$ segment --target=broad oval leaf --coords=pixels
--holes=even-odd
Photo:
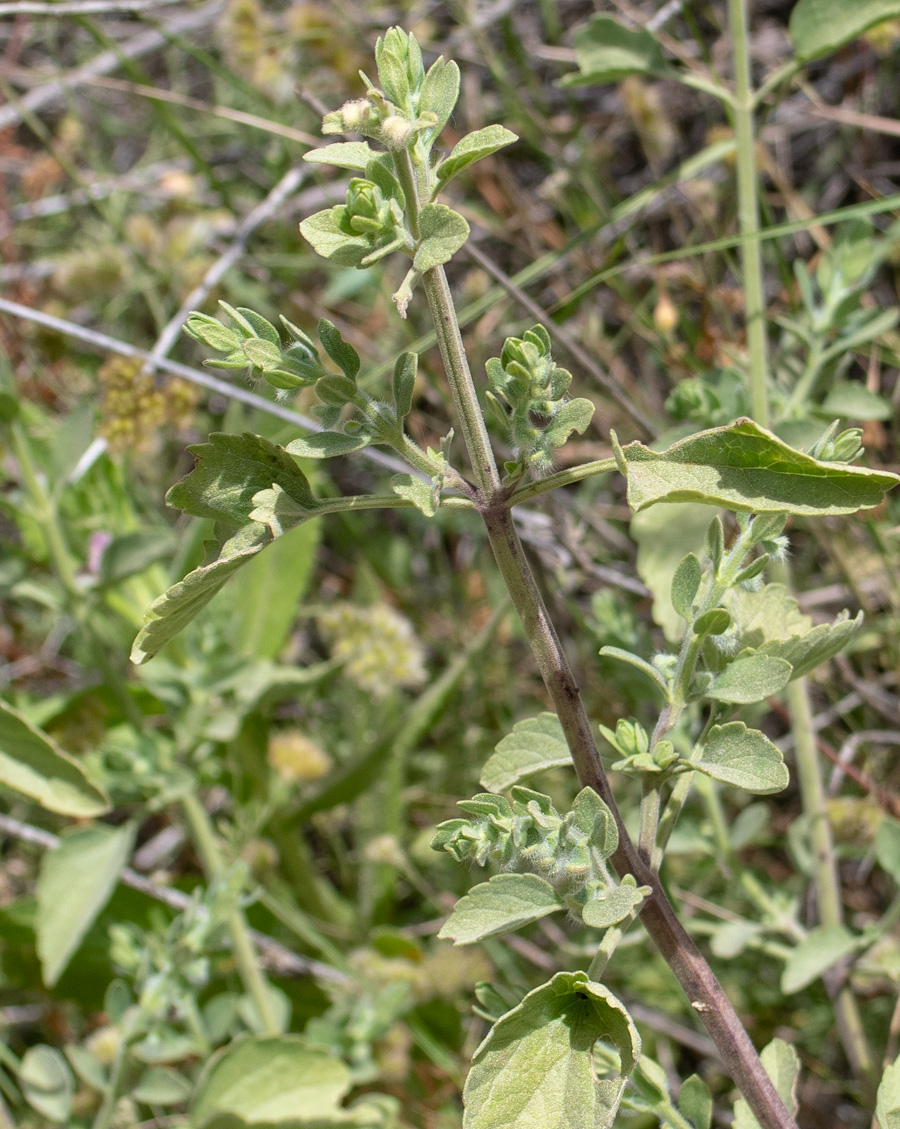
[[[314,149],[304,154],[303,158],[305,162],[328,164],[337,167],[346,169],[364,171],[376,155],[366,142],[340,142]]]
[[[571,757],[562,727],[556,715],[549,712],[543,712],[536,717],[524,720],[515,724],[512,733],[503,738],[495,747],[495,752],[486,762],[479,782],[487,791],[497,793],[505,791],[520,781],[546,769],[566,766],[571,763]]]
[[[37,948],[44,982],[49,988],[55,984],[95,919],[107,903],[128,860],[133,846],[135,829],[131,823],[116,828],[102,823],[78,829],[62,837],[57,845],[43,856],[37,883],[37,909],[36,922]]]
[[[415,270],[423,273],[450,260],[453,256],[467,241],[469,234],[469,226],[465,218],[446,205],[431,203],[422,208],[419,217],[419,225],[420,237],[413,263]]]
[[[671,588],[671,599],[673,607],[683,619],[690,621],[692,617],[693,603],[699,589],[702,575],[701,565],[695,554],[689,553],[681,560],[673,576]]]
[[[322,459],[343,456],[361,450],[369,444],[368,436],[351,436],[338,432],[325,431],[296,439],[289,443],[285,449],[291,454],[305,458]]]
[[[228,1124],[276,1126],[280,1124],[295,1125],[300,1114],[311,1122],[333,1120],[341,1112],[339,1104],[352,1085],[349,1069],[327,1051],[311,1047],[299,1036],[284,1035],[272,1037],[249,1037],[239,1040],[213,1056],[202,1075],[189,1118],[190,1129],[204,1129],[221,1121]]]
[[[568,87],[614,82],[633,74],[664,74],[668,69],[660,44],[648,29],[630,30],[609,16],[595,16],[587,24],[577,28],[573,34],[573,44],[580,73],[566,75],[559,84]]]
[[[60,1051],[47,1045],[39,1044],[28,1049],[22,1057],[17,1076],[23,1095],[30,1106],[50,1121],[56,1123],[69,1122],[74,1088],[74,1080],[68,1064]]]
[[[894,1062],[885,1069],[877,1092],[877,1117],[880,1129],[900,1129],[900,1056]]]
[[[798,1107],[797,1096],[797,1085],[800,1068],[800,1060],[794,1047],[780,1039],[776,1038],[764,1048],[760,1055],[760,1059],[764,1068],[785,1106],[792,1115],[796,1115]],[[762,1129],[745,1101],[742,1097],[735,1104],[735,1116],[732,1129]]]
[[[345,205],[337,205],[331,208],[321,211],[301,222],[299,226],[302,235],[318,254],[341,266],[359,267],[362,261],[372,250],[372,243],[368,237],[348,234],[341,226],[341,221],[345,218],[347,210]]]
[[[637,908],[652,891],[648,886],[639,887],[635,884],[623,882],[621,885],[607,888],[586,903],[582,910],[582,918],[585,924],[593,928],[606,929],[625,919]]]
[[[678,1096],[678,1109],[696,1129],[709,1129],[712,1122],[713,1102],[710,1090],[706,1083],[697,1075],[693,1074],[684,1081]]]
[[[770,432],[748,419],[741,419],[732,424],[700,432],[672,445],[664,452],[655,452],[637,441],[617,450],[620,468],[626,476],[628,503],[636,513],[659,502],[698,502],[740,512],[783,512],[819,516],[851,513],[880,504],[884,493],[900,483],[898,475],[856,466],[822,462],[792,448]]]
[[[515,873],[495,875],[486,883],[479,884],[457,902],[449,918],[438,934],[439,938],[452,940],[456,944],[469,944],[490,936],[514,930],[564,908],[550,883],[536,875]]]
[[[803,0],[798,0],[790,15],[789,30],[797,57],[804,62],[835,50],[863,33],[875,24],[900,16],[900,0]]]
[[[492,154],[502,148],[518,140],[518,136],[502,126],[495,124],[475,131],[462,138],[454,147],[449,155],[439,165],[436,171],[438,182],[441,187],[466,167]]]
[[[100,815],[109,810],[109,800],[103,791],[92,782],[77,761],[57,747],[52,740],[17,711],[0,700],[0,783],[34,800],[47,810],[73,817],[88,818]]]
[[[865,939],[853,935],[845,926],[839,924],[814,928],[791,953],[781,977],[781,989],[786,995],[798,991],[812,983],[837,963],[853,953],[866,943]]]
[[[464,1129],[573,1129],[609,1129],[613,1125],[627,1079],[640,1057],[641,1039],[625,1007],[602,985],[588,981],[586,972],[560,972],[547,983],[529,993],[518,1006],[498,1020],[475,1053],[464,1091]],[[593,1070],[592,1049],[599,1038],[609,1038],[619,1051],[620,1076],[598,1079]]]
[[[131,1095],[135,1100],[152,1105],[167,1106],[184,1103],[191,1097],[193,1086],[190,1080],[182,1074],[168,1067],[151,1067],[142,1075],[137,1084],[131,1091]]]
[[[784,659],[763,654],[753,654],[738,657],[714,678],[711,684],[705,691],[705,696],[721,701],[736,704],[749,704],[761,701],[784,688],[790,679],[792,671],[790,664]]]
[[[693,765],[699,771],[722,782],[759,795],[776,793],[784,789],[789,781],[789,774],[780,750],[760,731],[748,728],[743,722],[736,721],[712,727],[699,761]]]

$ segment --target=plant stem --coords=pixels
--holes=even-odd
[[[749,356],[751,411],[754,419],[763,426],[768,426],[767,345],[759,219],[758,185],[753,114],[754,102],[750,66],[748,24],[746,0],[729,0],[729,20],[733,48],[735,91],[732,103],[736,142],[739,233],[746,238],[741,247],[742,280],[745,298],[746,333]]]
[[[632,873],[639,884],[649,885],[654,892],[643,905],[641,919],[713,1038],[724,1063],[764,1129],[797,1129],[795,1124],[763,1068],[751,1040],[704,957],[681,924],[650,866],[642,859],[626,831],[599,754],[579,688],[552,623],[514,525],[508,501],[502,488],[460,334],[452,299],[443,269],[438,267],[425,273],[423,281],[460,423],[480,493],[479,505],[493,551],[566,737],[581,785],[592,787],[609,806],[619,830],[619,847],[612,860],[619,874]]]
[[[253,1002],[264,1033],[277,1036],[281,1030],[275,1010],[270,986],[264,974],[243,912],[237,908],[228,915],[227,924],[231,936],[233,951],[239,974],[245,990]],[[182,806],[208,880],[213,880],[224,873],[224,861],[209,816],[197,796],[192,792],[186,792],[181,798]]]

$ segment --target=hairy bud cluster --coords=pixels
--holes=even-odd
[[[659,774],[668,772],[677,765],[679,758],[671,742],[667,740],[658,741],[651,752],[649,738],[645,730],[637,721],[620,719],[617,723],[615,732],[601,725],[600,730],[605,739],[620,753],[622,758],[611,766],[613,770],[634,774],[650,773]]]
[[[397,199],[386,195],[378,184],[363,178],[352,178],[349,184],[346,199],[347,216],[346,221],[351,230],[357,234],[395,237],[397,228],[403,225],[403,211]]]

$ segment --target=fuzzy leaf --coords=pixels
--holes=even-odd
[[[900,1057],[891,1065],[886,1067],[879,1086],[877,1096],[877,1117],[880,1129],[900,1129]]]
[[[410,474],[401,474],[392,475],[391,482],[392,491],[400,497],[409,501],[427,517],[433,517],[436,512],[433,485]]]
[[[893,408],[887,400],[870,390],[861,382],[846,382],[835,386],[830,390],[821,406],[821,412],[833,418],[838,417],[863,421],[877,420],[884,421],[891,419],[893,415]]]
[[[715,700],[736,704],[748,704],[760,701],[780,691],[790,679],[792,671],[790,664],[783,659],[761,654],[754,654],[737,658],[714,678],[704,695]]]
[[[576,398],[565,403],[556,414],[544,432],[544,442],[551,448],[558,449],[564,445],[573,431],[581,435],[587,429],[595,412],[595,408],[591,401],[585,398]]]
[[[792,448],[747,418],[729,425],[705,431],[680,441],[663,452],[655,452],[637,441],[619,449],[627,475],[628,503],[636,513],[656,503],[696,501],[740,512],[787,512],[806,515],[831,515],[851,513],[880,504],[885,491],[892,489],[900,480],[895,474],[854,466],[821,462]]]
[[[789,32],[798,59],[807,61],[836,50],[878,23],[900,16],[900,0],[827,0],[798,0],[790,15]]]
[[[853,953],[865,942],[853,934],[841,924],[814,928],[792,952],[784,968],[781,979],[781,991],[787,995],[800,990],[817,980],[835,964]]]
[[[441,187],[466,167],[492,154],[502,148],[518,140],[518,136],[502,126],[495,124],[475,131],[462,138],[454,147],[450,154],[437,167],[437,179]]]
[[[586,24],[576,29],[573,35],[573,44],[580,73],[566,75],[560,82],[561,86],[569,87],[614,82],[633,74],[663,74],[668,69],[660,44],[648,30],[630,30],[609,16],[595,16]]]
[[[53,987],[92,923],[108,901],[129,858],[134,839],[135,827],[131,824],[113,827],[100,823],[78,829],[60,839],[59,844],[43,856],[37,883],[37,910],[36,921],[37,949],[45,985]]]
[[[420,114],[430,112],[435,114],[438,120],[431,134],[436,137],[443,129],[450,117],[458,99],[460,82],[460,74],[458,66],[454,61],[445,61],[441,55],[427,72],[420,92],[419,109]]]
[[[373,250],[371,241],[368,237],[350,235],[341,228],[340,223],[346,212],[345,205],[338,205],[319,212],[300,223],[300,232],[318,254],[341,266],[359,267],[363,259]]]
[[[412,404],[418,365],[418,354],[410,352],[404,352],[398,358],[394,366],[392,388],[397,418],[400,422],[409,414]]]
[[[786,1107],[794,1116],[797,1112],[798,1106],[796,1093],[800,1067],[800,1062],[796,1050],[784,1041],[776,1038],[763,1049],[760,1058],[765,1070]],[[744,1099],[739,1099],[735,1105],[735,1116],[732,1129],[760,1129],[759,1124]]]
[[[640,887],[624,882],[621,885],[607,888],[586,903],[582,910],[582,917],[585,924],[593,928],[606,929],[625,919],[634,909],[640,905],[648,894],[652,892],[650,887],[644,886]]]
[[[624,1006],[603,986],[589,981],[585,972],[560,972],[547,983],[529,993],[518,1006],[501,1018],[475,1052],[464,1092],[464,1129],[571,1129],[609,1129],[613,1125],[627,1079],[640,1057],[641,1040]],[[609,1038],[619,1050],[620,1076],[598,1079],[593,1071],[592,1050],[599,1037]]]
[[[61,1052],[53,1047],[40,1044],[29,1048],[23,1056],[16,1076],[23,1095],[30,1106],[49,1121],[61,1124],[70,1122],[74,1083],[70,1068]]]
[[[710,1129],[712,1121],[713,1105],[712,1097],[708,1085],[695,1073],[685,1080],[681,1087],[678,1098],[678,1109],[696,1129]]]
[[[671,600],[674,608],[682,618],[688,621],[692,618],[692,606],[701,582],[702,572],[700,562],[694,554],[690,553],[681,560],[673,576],[671,590]]]
[[[303,158],[306,162],[327,164],[346,169],[364,171],[377,154],[364,142],[340,142],[314,149],[304,154]]]
[[[499,793],[545,769],[568,766],[571,762],[571,757],[560,722],[554,713],[544,712],[534,718],[526,719],[514,725],[512,733],[503,738],[496,746],[494,754],[487,760],[479,782],[488,792]]]
[[[110,809],[109,800],[103,791],[93,783],[77,761],[57,747],[51,738],[35,727],[24,716],[0,700],[0,784],[30,798],[47,810],[64,815],[85,818],[101,815]]]
[[[564,908],[550,883],[535,875],[515,873],[495,875],[486,883],[479,884],[457,902],[450,916],[438,935],[442,939],[450,939],[456,944],[469,944],[487,937],[517,929],[551,913]]]
[[[421,273],[449,261],[458,250],[465,244],[469,234],[469,224],[460,214],[443,204],[428,204],[420,211],[419,222],[420,237],[414,260],[414,268]]]
[[[324,431],[299,438],[289,443],[285,449],[291,454],[305,458],[322,459],[342,456],[361,450],[369,444],[369,438],[364,435],[351,436],[338,432]]]
[[[344,340],[334,324],[324,318],[319,320],[317,330],[319,338],[327,354],[338,366],[349,380],[354,380],[360,369],[360,357],[354,348]]]
[[[743,722],[736,721],[712,728],[699,760],[694,767],[712,778],[755,794],[771,794],[783,790],[789,782],[789,774],[780,750],[760,731],[747,728]]]

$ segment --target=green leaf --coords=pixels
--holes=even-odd
[[[364,435],[351,436],[338,432],[324,431],[293,440],[285,448],[289,453],[304,458],[323,459],[343,456],[364,449],[369,443],[369,438]]]
[[[55,1048],[40,1044],[27,1049],[22,1058],[17,1076],[23,1095],[30,1106],[53,1123],[66,1123],[70,1119],[74,1082],[71,1071],[63,1055]]]
[[[74,830],[60,839],[59,844],[43,856],[36,888],[37,902],[36,926],[37,949],[45,985],[53,987],[91,925],[110,898],[123,868],[127,865],[134,841],[135,827],[129,823],[116,828],[102,823]]]
[[[693,602],[698,592],[702,576],[702,571],[699,559],[691,552],[682,559],[677,568],[672,579],[671,596],[672,605],[678,614],[688,622],[692,619],[693,609]]]
[[[613,1125],[627,1079],[640,1057],[641,1040],[624,1006],[603,986],[589,981],[585,972],[562,972],[526,996],[520,1005],[499,1019],[475,1053],[464,1091],[464,1129],[609,1129]],[[592,1049],[600,1037],[607,1037],[617,1048],[621,1063],[619,1077],[597,1078],[593,1070]]]
[[[701,637],[707,635],[720,635],[727,631],[732,623],[732,616],[723,608],[714,608],[698,617],[693,626],[693,631],[696,636]]]
[[[168,528],[157,527],[140,530],[114,538],[103,552],[100,562],[98,581],[101,586],[114,585],[131,576],[139,574],[156,562],[171,557],[175,547],[175,538]]]
[[[518,136],[502,126],[495,124],[475,131],[462,138],[454,147],[451,152],[438,166],[436,172],[439,186],[443,187],[451,178],[470,165],[492,154],[502,148],[518,140]]]
[[[619,450],[626,469],[628,502],[636,513],[658,502],[700,502],[740,512],[787,512],[805,515],[833,515],[851,513],[880,504],[885,491],[892,489],[900,479],[894,474],[853,466],[821,462],[786,445],[778,437],[746,418],[732,424],[702,432],[680,441],[663,452],[655,452],[637,441]]]
[[[415,269],[421,273],[447,262],[465,243],[469,235],[469,225],[461,215],[445,205],[432,203],[424,206],[419,214],[419,240],[413,263]]]
[[[480,783],[488,792],[500,793],[535,774],[550,768],[571,765],[571,757],[562,727],[556,715],[549,712],[543,712],[536,717],[523,720],[514,725],[512,733],[503,738],[496,746],[494,754],[488,759],[481,774]]]
[[[410,474],[396,474],[391,477],[391,488],[396,495],[409,501],[427,517],[433,517],[436,512],[433,484],[424,481]]]
[[[370,237],[348,234],[341,226],[341,222],[345,217],[347,208],[343,205],[337,205],[329,209],[318,212],[300,223],[300,232],[318,254],[340,266],[359,267],[362,261],[373,249]]]
[[[188,1101],[193,1091],[193,1085],[184,1075],[168,1067],[151,1067],[141,1077],[131,1092],[131,1097],[138,1101],[152,1105],[165,1106],[179,1104]]]
[[[435,62],[426,74],[420,94],[419,107],[419,114],[430,112],[437,116],[437,124],[429,135],[436,137],[443,129],[450,117],[458,99],[460,80],[459,68],[454,61],[445,61],[441,55]]]
[[[866,941],[852,934],[844,925],[831,925],[814,928],[792,952],[784,968],[781,979],[782,993],[789,994],[799,991],[815,981],[837,963],[856,951]]]
[[[876,1113],[880,1129],[900,1129],[900,1056],[893,1064],[887,1067],[884,1072],[878,1089]]]
[[[334,324],[323,318],[318,321],[317,332],[321,343],[329,357],[335,362],[349,380],[355,380],[360,368],[360,358],[356,350],[344,340]]]
[[[792,665],[791,680],[806,674],[841,651],[860,630],[863,623],[862,612],[851,620],[844,611],[831,623],[814,626],[811,619],[800,611],[798,603],[782,584],[769,584],[755,591],[736,587],[725,594],[724,601],[736,625],[740,648],[783,659]]]
[[[110,804],[104,792],[92,782],[79,763],[56,746],[48,736],[28,722],[26,718],[0,700],[0,783],[34,800],[47,810],[69,816],[88,818],[100,815],[109,810]]]
[[[790,15],[789,32],[798,60],[807,61],[836,50],[878,23],[900,16],[900,0],[827,0],[798,0]]]
[[[783,689],[790,679],[792,671],[790,664],[783,659],[761,654],[754,654],[736,659],[715,677],[704,695],[715,700],[736,704],[748,704],[758,702]]]
[[[586,902],[582,910],[582,917],[585,924],[593,928],[606,929],[625,919],[635,910],[652,891],[648,886],[637,887],[634,883],[624,882],[620,885],[603,889],[597,895]]]
[[[339,1103],[351,1087],[352,1079],[347,1067],[327,1051],[308,1046],[303,1037],[284,1035],[272,1037],[246,1037],[230,1045],[212,1057],[202,1075],[189,1117],[189,1129],[235,1129],[239,1126],[297,1126],[299,1117],[313,1124],[336,1120],[342,1112]]]
[[[833,387],[829,392],[821,406],[820,411],[828,416],[867,421],[873,420],[886,421],[893,417],[893,409],[890,403],[882,397],[871,391],[864,384],[857,382],[846,382]]]
[[[411,411],[418,366],[418,354],[410,352],[404,352],[398,357],[394,367],[392,387],[395,407],[398,421],[402,421]]]
[[[450,939],[456,944],[469,944],[490,936],[514,930],[564,908],[550,883],[533,874],[511,873],[493,876],[488,882],[479,884],[457,902],[450,916],[438,935],[440,939]]]
[[[586,24],[576,29],[573,35],[573,44],[580,73],[566,75],[559,84],[565,87],[614,82],[633,74],[664,74],[669,70],[660,45],[651,32],[644,29],[630,30],[611,17],[595,16]]]
[[[878,826],[875,843],[875,853],[877,861],[881,868],[894,879],[895,883],[900,884],[900,822],[885,816]]]
[[[631,521],[630,532],[638,547],[636,565],[638,574],[653,594],[653,618],[662,628],[667,640],[680,643],[685,625],[671,603],[671,578],[679,562],[687,551],[702,552],[709,519],[709,509],[703,505],[684,503],[654,506],[635,515]]]
[[[303,155],[303,160],[312,163],[328,164],[341,168],[354,170],[365,171],[370,162],[375,158],[376,154],[366,142],[343,142],[331,144],[312,150]]]
[[[771,794],[783,790],[789,782],[789,774],[780,750],[760,731],[747,728],[743,722],[736,721],[712,727],[700,759],[694,766],[699,771],[722,782],[756,794]]]
[[[666,700],[670,699],[670,692],[669,687],[662,675],[654,666],[639,656],[621,648],[606,645],[599,650],[600,656],[614,659],[625,663],[639,670],[650,678],[660,690]]]
[[[588,427],[595,412],[595,408],[591,401],[585,398],[575,398],[565,403],[556,414],[545,430],[543,438],[546,445],[553,449],[557,449],[563,446],[574,431],[581,436]]]
[[[681,1087],[678,1098],[678,1106],[679,1110],[687,1120],[691,1122],[695,1129],[710,1129],[712,1121],[713,1105],[711,1093],[705,1082],[698,1075],[694,1074],[685,1080]]]
[[[760,1058],[763,1066],[788,1111],[796,1115],[798,1107],[796,1091],[800,1068],[799,1058],[794,1047],[781,1040],[776,1038],[765,1047],[761,1053]],[[759,1124],[744,1099],[739,1099],[735,1105],[735,1116],[732,1129],[760,1129]]]

